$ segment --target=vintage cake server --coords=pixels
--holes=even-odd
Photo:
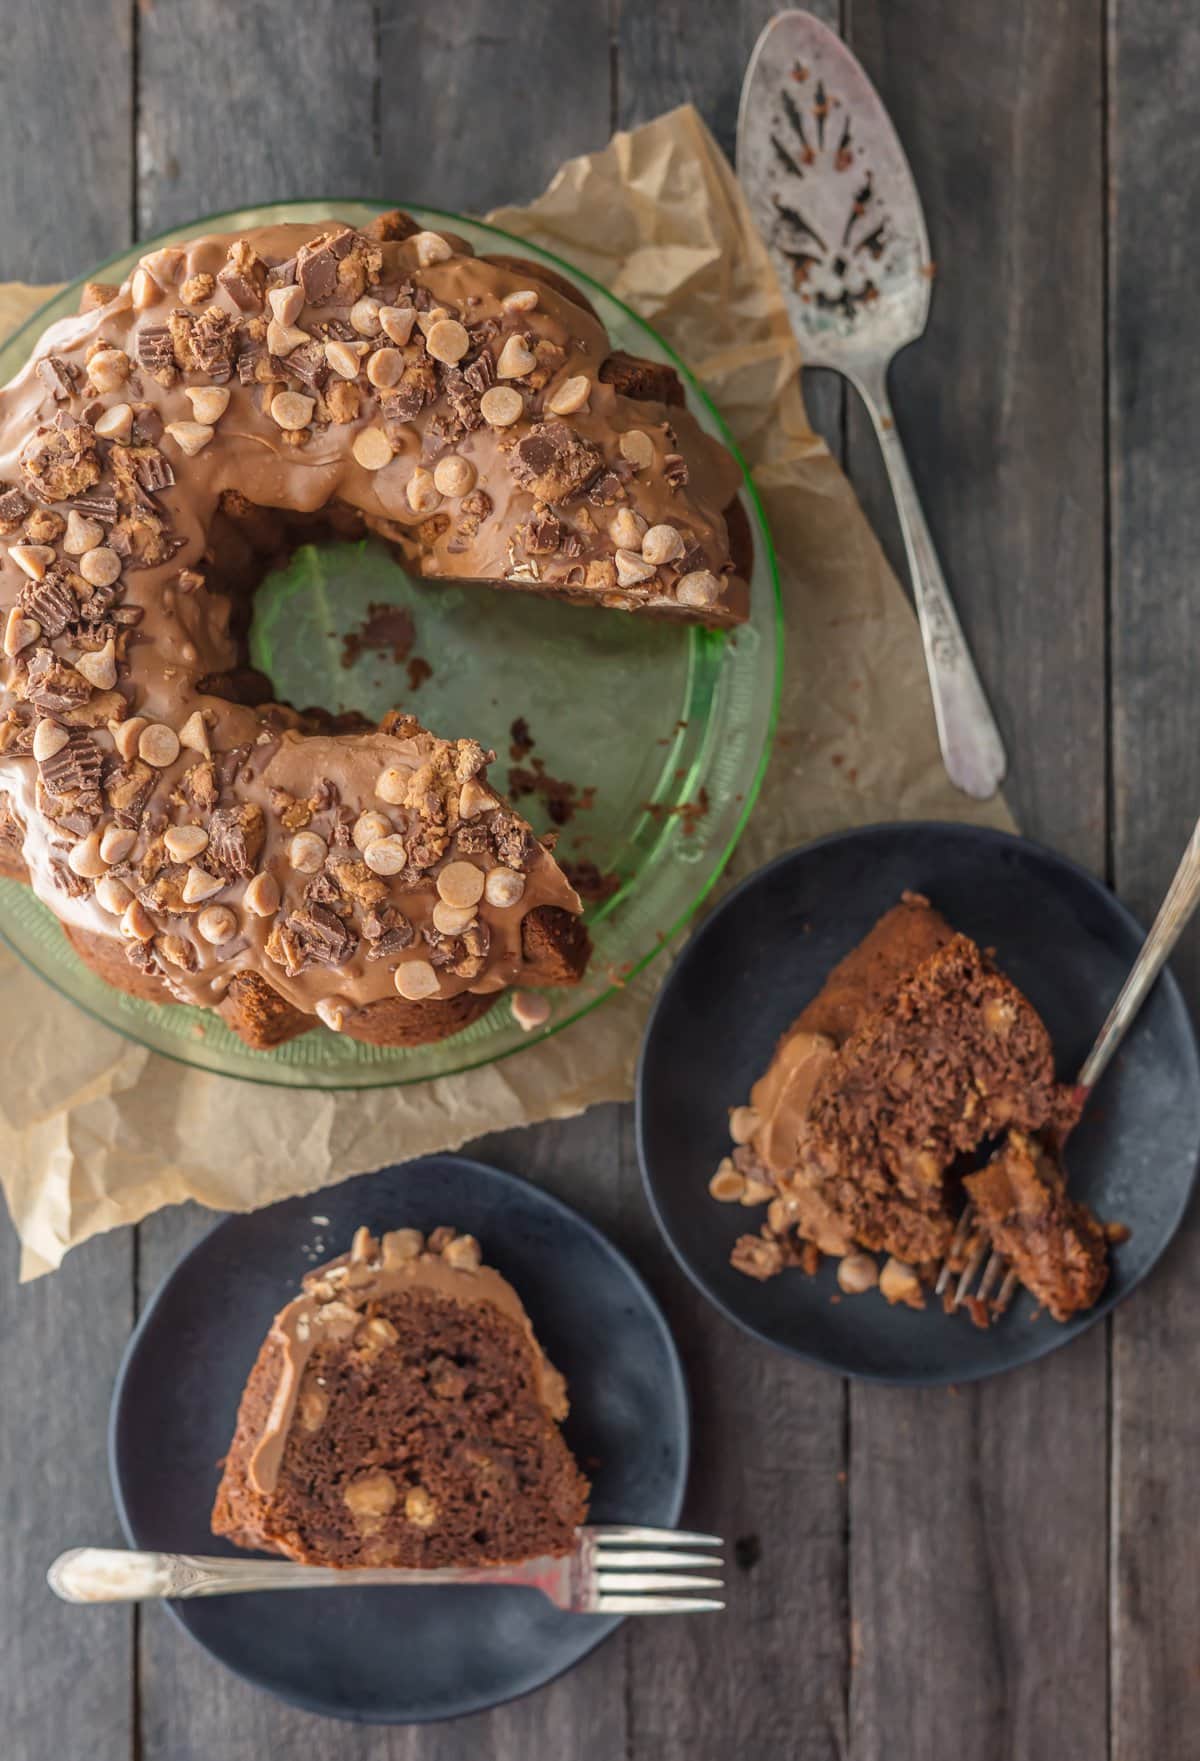
[[[892,357],[925,330],[931,296],[932,264],[922,209],[909,165],[883,105],[859,63],[831,30],[805,11],[779,13],[765,28],[752,55],[742,90],[737,143],[737,172],[779,277],[805,364],[838,370],[855,386],[869,410],[895,494],[924,646],[941,749],[949,778],[968,795],[983,799],[995,793],[1007,769],[1003,744],[965,641],[916,492],[890,407],[886,378]]]

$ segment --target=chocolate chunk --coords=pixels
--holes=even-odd
[[[155,785],[158,773],[141,759],[133,759],[127,763],[113,765],[105,775],[104,794],[118,822],[127,827],[139,826],[142,813]]]
[[[363,936],[368,941],[367,958],[373,960],[386,958],[398,953],[411,945],[415,936],[415,930],[409,919],[394,906],[383,906],[368,912],[363,921]]]
[[[565,529],[554,514],[544,508],[535,510],[533,515],[521,530],[521,538],[526,550],[533,555],[547,555],[555,553],[561,546]]]
[[[491,354],[483,348],[463,369],[463,377],[471,388],[480,396],[495,383],[495,369]]]
[[[64,401],[73,395],[77,377],[77,369],[60,356],[49,356],[38,363],[36,371],[38,376],[57,401]]]
[[[511,466],[515,479],[543,502],[558,503],[583,490],[603,469],[603,457],[598,449],[561,421],[536,423],[517,445]]]
[[[140,487],[147,492],[156,493],[176,484],[173,468],[165,455],[155,449],[149,449],[140,453],[134,460],[133,466],[136,479]]]
[[[259,365],[266,353],[262,345],[253,342],[243,341],[236,358],[236,366],[239,382],[244,385],[251,385],[257,382]]]
[[[494,852],[499,861],[514,870],[523,871],[532,859],[537,847],[536,840],[528,826],[515,815],[504,810],[499,810],[490,816],[488,823]]]
[[[319,304],[330,298],[336,290],[338,256],[323,237],[303,246],[297,255],[297,277],[303,289],[307,304]]]
[[[25,683],[25,696],[46,715],[65,715],[87,702],[91,695],[91,687],[84,678],[47,648],[37,649],[29,665]]]
[[[607,507],[623,499],[625,494],[623,482],[618,474],[611,470],[606,470],[589,485],[587,492],[589,501],[596,506]]]
[[[620,395],[636,399],[655,401],[679,407],[685,401],[682,383],[674,369],[667,365],[631,355],[618,349],[610,354],[599,368],[600,382],[613,385]]]
[[[149,974],[159,974],[162,970],[154,950],[153,944],[135,939],[128,939],[125,944],[124,951],[127,961],[139,971]]]
[[[23,585],[18,596],[18,601],[22,609],[37,620],[46,636],[53,638],[58,636],[79,618],[80,606],[70,586],[65,570],[57,566],[50,568],[40,582],[28,581]]]
[[[218,384],[227,382],[232,375],[235,340],[233,321],[226,313],[215,307],[203,312],[194,323],[191,335],[191,346],[200,370]]]
[[[229,250],[227,263],[218,274],[217,280],[240,311],[249,312],[261,309],[266,278],[266,266],[247,240],[236,240]]]
[[[85,516],[109,525],[117,519],[119,511],[116,495],[110,492],[99,491],[74,498],[68,506]]]
[[[341,319],[332,318],[320,322],[315,328],[322,339],[332,341],[337,340],[349,342],[361,340],[351,324]]]
[[[90,882],[76,875],[65,863],[51,861],[50,867],[53,883],[71,897],[77,898],[86,895],[90,889]]]
[[[76,732],[69,737],[67,744],[49,758],[41,762],[39,769],[42,781],[53,794],[60,796],[81,791],[98,789],[102,771],[102,754],[95,742],[86,733]]]
[[[220,809],[212,815],[209,825],[208,861],[230,879],[252,876],[265,838],[265,822],[262,810],[256,804],[245,804],[238,807]]]
[[[358,937],[334,912],[319,904],[311,904],[292,912],[284,923],[275,925],[266,945],[266,953],[293,977],[313,965],[340,967],[350,958],[358,944]]]
[[[0,533],[7,535],[19,528],[29,511],[31,503],[18,487],[0,486]]]
[[[312,389],[319,391],[324,385],[329,373],[329,367],[322,347],[317,342],[309,342],[293,350],[283,363],[283,372],[297,378]]]
[[[40,495],[47,501],[61,501],[76,497],[93,486],[101,477],[101,466],[96,450],[96,438],[92,429],[80,423],[67,428],[40,427],[22,452],[21,465]]]
[[[405,350],[405,364],[399,383],[389,394],[381,399],[381,410],[386,426],[394,423],[403,425],[413,421],[424,406],[437,396],[438,386],[433,360],[413,349]]]
[[[143,368],[162,385],[169,386],[174,383],[176,372],[174,345],[170,329],[164,325],[146,327],[140,333],[137,340],[138,359]]]

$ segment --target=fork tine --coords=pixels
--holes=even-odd
[[[960,1278],[951,1303],[951,1308],[956,1310],[966,1296],[983,1261],[989,1250],[986,1237],[972,1255]]]
[[[714,1547],[721,1548],[724,1544],[721,1537],[705,1533],[623,1525],[589,1525],[585,1532],[601,1547],[614,1544],[645,1543],[666,1547],[689,1546]]]
[[[608,1592],[690,1590],[697,1588],[722,1590],[724,1586],[722,1578],[693,1576],[661,1572],[613,1572],[602,1570],[597,1573],[597,1588],[601,1594]]]
[[[984,1272],[977,1291],[978,1298],[982,1301],[986,1300],[1006,1263],[1001,1253],[997,1250],[993,1249]]]
[[[596,1550],[597,1565],[606,1569],[616,1567],[630,1567],[640,1569],[655,1567],[681,1568],[686,1567],[722,1567],[724,1562],[719,1555],[636,1549],[606,1548]]]
[[[719,1611],[724,1609],[725,1602],[711,1599],[664,1596],[611,1594],[598,1596],[594,1612],[602,1614],[663,1614]]]
[[[1005,1312],[1012,1298],[1018,1282],[1016,1273],[1013,1269],[1009,1268],[1003,1284],[994,1304],[994,1312],[999,1315]]]
[[[935,1295],[941,1296],[951,1278],[951,1260],[966,1244],[973,1222],[972,1207],[969,1201],[960,1216],[955,1232],[942,1264],[935,1286]]]

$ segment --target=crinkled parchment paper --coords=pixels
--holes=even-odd
[[[895,817],[951,817],[1010,824],[1001,802],[978,806],[951,789],[941,766],[915,620],[841,471],[808,426],[798,382],[799,355],[772,272],[728,166],[694,110],[684,107],[565,165],[537,203],[494,215],[498,224],[572,260],[644,315],[686,359],[721,408],[754,471],[778,549],[786,614],[786,679],[778,739],[761,798],[729,871],[733,880],[790,846],[839,828]],[[572,1029],[499,1065],[415,1087],[357,1093],[275,1091],[180,1067],[99,1026],[0,948],[0,1179],[23,1246],[23,1277],[55,1268],[71,1245],[186,1197],[223,1209],[249,1209],[414,1155],[457,1146],[483,1132],[578,1112],[599,1101],[629,1097],[641,1028],[665,960]],[[53,290],[11,284],[0,287],[0,329],[8,331],[28,316]]]

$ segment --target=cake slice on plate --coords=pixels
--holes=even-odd
[[[349,1253],[305,1277],[301,1294],[277,1314],[248,1379],[214,1506],[212,1528],[241,1546],[277,1552],[303,1563],[330,1566],[442,1567],[499,1564],[570,1552],[586,1515],[589,1488],[558,1428],[568,1409],[564,1380],[542,1353],[519,1297],[503,1277],[483,1264],[475,1238],[441,1227],[425,1238],[416,1229],[395,1229],[378,1240],[360,1228]]]
[[[1013,1129],[1026,1144],[1030,1135],[1066,1120],[1073,1097],[1056,1083],[1050,1035],[1030,1002],[970,938],[957,932],[922,896],[908,893],[837,967],[782,1040],[746,1107],[735,1109],[730,1122],[736,1145],[711,1184],[715,1196],[770,1204],[762,1233],[738,1240],[733,1263],[752,1277],[771,1277],[791,1263],[814,1269],[821,1254],[886,1253],[883,1294],[921,1307],[928,1278],[949,1249],[963,1198],[961,1177],[969,1155]],[[1069,1216],[1064,1202],[1047,1206],[1043,1229],[1061,1231]],[[1087,1280],[1080,1280],[1072,1304],[1086,1307]],[[1077,1230],[1083,1207],[1072,1205],[1069,1221]],[[995,1204],[981,1217],[1001,1216]]]
[[[985,1168],[965,1178],[964,1185],[994,1246],[1004,1255],[1022,1283],[1056,1320],[1064,1321],[1097,1301],[1108,1278],[1106,1231],[1084,1204],[1069,1197],[1062,1165],[1046,1146],[1018,1131],[1013,1130]]]

